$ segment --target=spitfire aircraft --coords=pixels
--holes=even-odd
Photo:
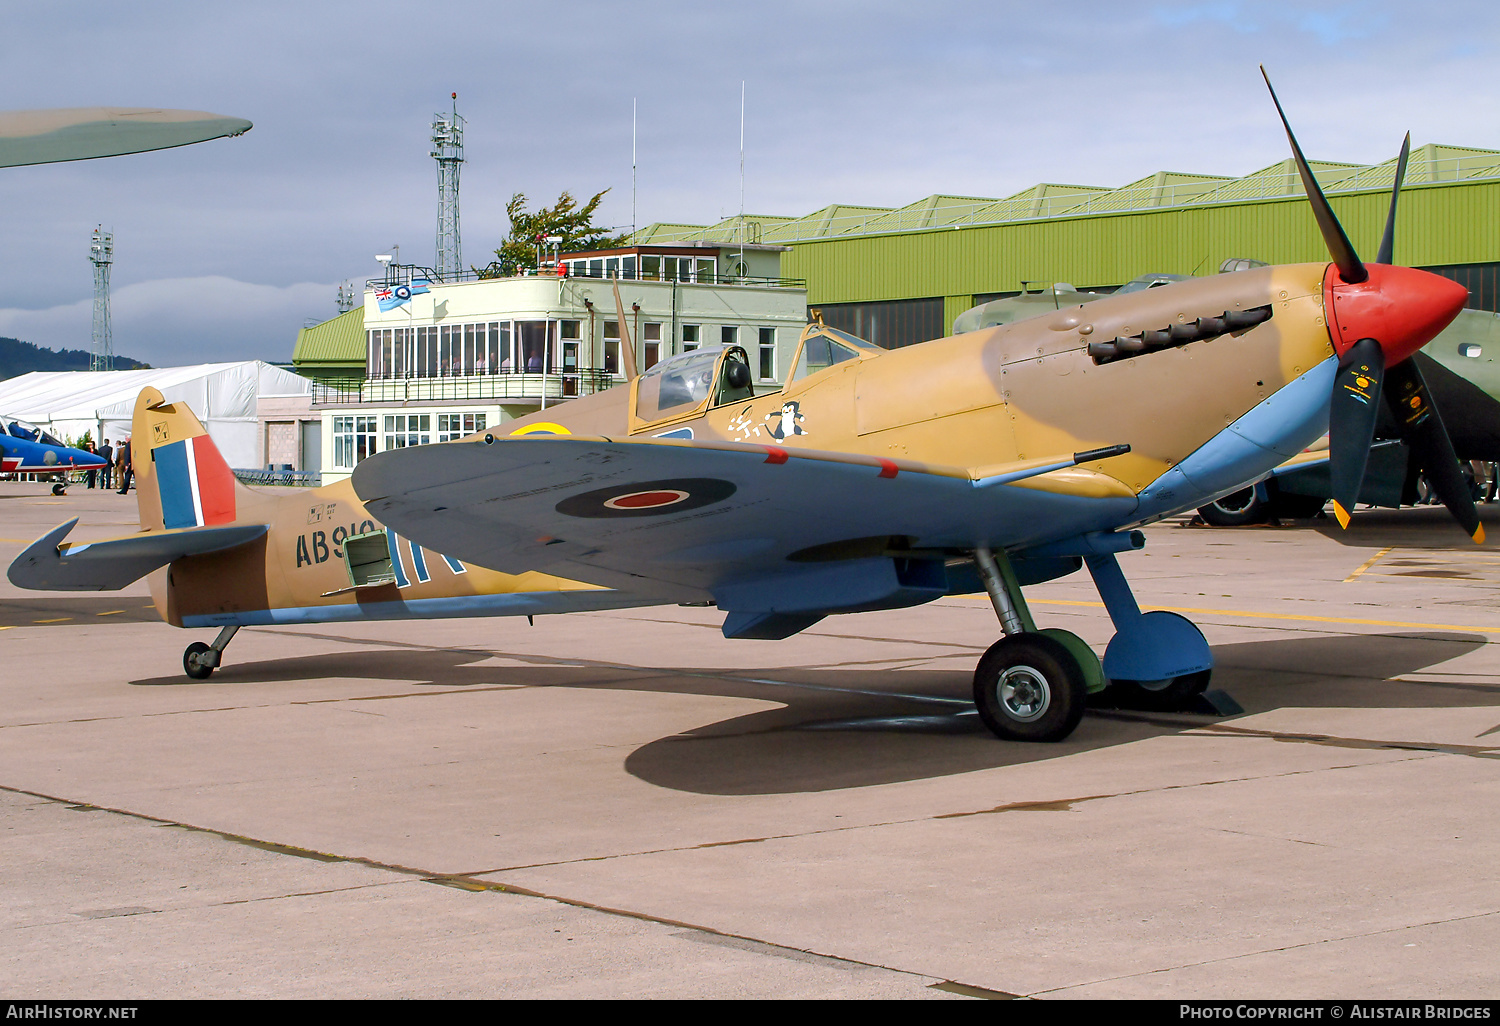
[[[104,458],[95,453],[69,446],[36,426],[9,416],[0,415],[0,474],[23,473],[56,474],[59,479],[52,489],[55,495],[63,495],[68,484],[67,473],[76,470],[98,469],[106,465]]]
[[[756,393],[746,351],[735,345],[682,353],[615,387],[459,441],[381,452],[361,462],[349,482],[275,498],[239,486],[191,412],[147,388],[134,413],[142,532],[120,539],[68,545],[69,521],[24,550],[8,571],[17,586],[41,589],[114,589],[148,574],[156,608],[174,626],[222,628],[213,645],[192,644],[183,659],[190,676],[207,677],[239,625],[340,620],[540,613],[674,602],[718,606],[726,638],[784,639],[833,614],[907,607],[955,593],[987,592],[1005,635],[979,661],[973,688],[981,719],[1001,738],[1053,742],[1075,729],[1089,694],[1111,686],[1141,705],[1173,708],[1205,688],[1214,660],[1198,627],[1171,611],[1140,611],[1116,557],[1145,543],[1138,528],[1245,487],[1331,429],[1335,495],[1349,506],[1359,485],[1382,381],[1388,379],[1436,481],[1447,436],[1408,357],[1453,319],[1467,295],[1455,282],[1421,271],[1358,259],[1287,128],[1288,138],[1333,262],[1267,267],[1140,290],[1018,322],[889,351],[817,322],[805,327],[784,389]],[[1102,660],[1075,634],[1036,626],[1022,589],[1087,566],[1116,630]],[[1463,526],[1483,539],[1468,493],[1444,492]]]

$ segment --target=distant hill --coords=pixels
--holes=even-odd
[[[12,338],[0,337],[0,381],[34,371],[89,371],[91,362],[91,352],[79,350],[55,351]],[[150,365],[130,358],[116,355],[114,359],[114,370],[148,369]]]

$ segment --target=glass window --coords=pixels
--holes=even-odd
[[[397,448],[427,444],[431,441],[430,430],[431,414],[389,414],[384,416],[384,430],[383,449],[387,450]]]
[[[798,380],[834,365],[856,358],[856,352],[819,334],[805,340],[800,358],[792,379]]]
[[[649,421],[676,414],[685,414],[706,399],[712,385],[713,372],[720,350],[710,349],[678,355],[657,364],[641,375],[637,395],[636,413],[640,419]]]
[[[622,258],[622,273],[624,278],[633,280],[636,275],[636,257],[633,255]]]
[[[841,330],[824,326],[822,329],[823,333],[832,338],[841,341],[857,348],[874,349],[879,347],[868,341]]]
[[[499,370],[503,373],[511,373],[515,368],[512,341],[512,323],[508,321],[498,322]],[[492,334],[495,330],[497,325],[492,325]]]
[[[500,326],[499,322],[489,322],[487,330],[486,363],[489,374],[496,374],[501,372],[501,363]]]
[[[619,277],[620,263],[620,258],[616,257],[612,257],[605,260],[605,269],[606,277],[613,279]]]
[[[712,258],[697,258],[696,263],[696,280],[700,283],[714,284],[716,279],[716,261]]]
[[[648,322],[643,325],[643,369],[649,369],[661,360],[662,324]]]
[[[774,380],[776,376],[776,328],[762,327],[758,329],[759,376],[763,380]]]
[[[684,352],[689,352],[698,348],[700,344],[700,325],[692,324],[683,324],[682,329],[682,347]]]
[[[457,373],[454,360],[454,351],[456,347],[459,351],[458,362],[461,366],[461,332],[459,332],[458,345],[454,345],[454,326],[444,325],[439,328],[438,363],[438,376],[445,377],[452,376]]]
[[[373,416],[341,416],[333,418],[334,440],[334,466],[350,470],[360,461],[375,452],[377,418]]]
[[[519,369],[525,373],[546,373],[551,371],[549,345],[552,322],[546,321],[517,321],[516,326],[516,337]]]
[[[661,260],[660,256],[644,255],[641,258],[641,278],[645,280],[658,280],[661,275]]]
[[[606,320],[603,325],[603,370],[612,374],[620,373],[621,360],[620,329],[619,322]]]
[[[603,277],[604,265],[604,260],[601,258],[588,261],[588,276],[594,278],[599,278]]]
[[[438,414],[438,442],[445,442],[460,439],[484,430],[486,426],[486,415],[482,413]]]

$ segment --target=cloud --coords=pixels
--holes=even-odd
[[[333,284],[300,283],[288,286],[270,286],[215,275],[139,282],[111,290],[111,315],[114,353],[162,366],[259,358],[271,362],[289,362],[298,329],[309,319],[322,320],[335,315]],[[40,309],[0,308],[0,334],[54,349],[91,349],[93,303],[91,298]]]

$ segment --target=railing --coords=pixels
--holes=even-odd
[[[312,406],[343,406],[390,402],[471,401],[507,400],[524,401],[558,401],[596,393],[619,383],[622,379],[606,371],[591,369],[582,371],[546,374],[501,374],[438,378],[352,379],[312,383]]]
[[[244,469],[236,468],[231,471],[237,479],[246,485],[269,486],[318,487],[321,483],[321,471],[297,471],[289,469]]]
[[[596,273],[567,271],[564,275],[558,276],[555,265],[547,265],[539,269],[505,268],[493,262],[484,268],[472,268],[460,272],[444,274],[420,265],[391,265],[385,277],[367,279],[367,288],[389,287],[417,280],[426,280],[433,284],[445,284],[509,278],[579,278],[630,281],[654,281],[669,282],[673,280],[662,274],[646,274],[636,270],[603,271]],[[692,275],[675,279],[680,284],[698,284],[702,285],[795,288],[806,288],[806,279],[721,274],[717,273],[708,278],[698,279]],[[573,256],[562,254],[564,262]]]
[[[678,284],[692,284],[712,286],[739,286],[785,288],[806,288],[806,280],[798,278],[735,275],[717,272],[700,275],[695,272],[685,276],[680,274],[675,279]],[[587,269],[575,271],[569,268],[563,278],[570,279],[669,282],[675,280],[663,273],[645,273],[638,270],[611,270],[606,268],[596,271]],[[563,254],[564,260],[570,259],[570,254]],[[555,272],[543,271],[544,275]]]

